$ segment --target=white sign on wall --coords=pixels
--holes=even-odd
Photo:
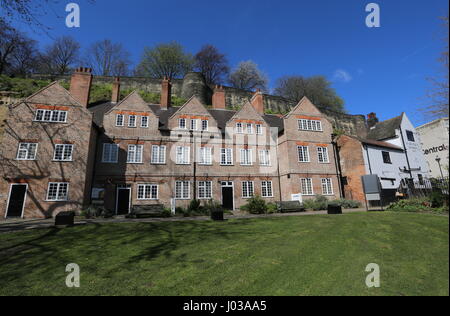
[[[302,203],[302,194],[300,193],[296,194],[292,194],[291,197],[291,201],[300,201],[298,202]]]

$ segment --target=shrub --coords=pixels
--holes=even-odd
[[[278,213],[278,208],[276,204],[271,202],[267,204],[267,213],[270,214]]]
[[[189,205],[187,210],[188,212],[189,213],[194,213],[198,211],[200,207],[200,203],[202,203],[198,200],[194,199],[193,201],[192,199]]]
[[[412,212],[431,211],[432,209],[430,208],[431,204],[427,198],[411,198],[413,199],[400,200],[396,202],[390,204],[387,209],[388,211],[401,212]]]
[[[433,208],[440,208],[444,206],[444,205],[448,205],[448,196],[444,195],[441,190],[437,191],[433,191],[430,196],[430,201],[432,209]]]
[[[327,210],[329,201],[328,200],[327,198],[321,195],[315,195],[317,196],[313,199],[309,200],[305,200],[303,203],[303,207],[306,209],[311,209],[315,211],[326,210]]]
[[[340,206],[345,209],[359,208],[363,206],[362,205],[361,202],[352,200],[340,199],[339,200],[335,200],[329,203],[331,203],[334,205]]]
[[[205,212],[209,215],[215,212],[223,212],[223,208],[220,202],[212,200],[207,200],[209,201],[206,201],[204,206]]]
[[[262,198],[258,196],[255,196],[248,200],[247,204],[241,207],[241,210],[248,212],[251,214],[263,214],[267,213],[268,208],[266,203]]]

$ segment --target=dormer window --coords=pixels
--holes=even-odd
[[[414,133],[411,131],[407,130],[406,133],[408,141],[412,142],[416,142],[415,141]]]
[[[144,128],[148,128],[149,126],[149,120],[148,116],[142,116],[141,119],[141,127]]]
[[[189,122],[191,122],[190,129],[190,130],[194,131],[197,130],[197,120],[195,119],[193,119]]]
[[[202,131],[208,131],[209,124],[208,120],[202,120]]]
[[[120,114],[117,114],[116,117],[116,125],[117,127],[121,127],[124,126],[124,115]]]
[[[63,123],[65,123],[67,119],[67,111],[52,110],[48,110],[38,109],[36,112],[35,119],[33,120],[40,122]]]
[[[186,119],[182,118],[180,119],[179,120],[179,128],[182,129],[186,129]]]
[[[136,126],[136,117],[135,115],[131,115],[129,116],[128,127],[133,128],[137,127]]]
[[[243,133],[243,127],[242,123],[237,123],[236,126],[236,133],[241,134]]]
[[[247,134],[253,134],[253,124],[250,124],[250,123],[246,125]]]
[[[258,135],[262,135],[263,133],[262,129],[262,125],[261,124],[257,124],[256,127],[256,134]]]

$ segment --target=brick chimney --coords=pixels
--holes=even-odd
[[[111,102],[114,103],[118,103],[120,100],[120,77],[115,77],[112,88],[112,97]]]
[[[171,106],[171,87],[172,85],[170,81],[171,80],[166,77],[165,76],[162,82],[161,95],[161,99],[160,104],[162,109],[166,109]]]
[[[92,83],[93,76],[92,75],[92,68],[78,67],[72,75],[71,79],[70,88],[70,92],[74,98],[78,101],[83,105],[87,107],[89,101],[90,91]]]
[[[379,121],[379,119],[377,117],[376,113],[373,112],[367,115],[367,124],[369,128],[371,128],[375,126]]]
[[[260,89],[258,89],[252,99],[251,102],[252,105],[259,114],[264,115],[264,98],[263,94]]]
[[[214,93],[212,97],[212,105],[214,109],[226,109],[225,89],[221,86],[216,85],[214,91]]]

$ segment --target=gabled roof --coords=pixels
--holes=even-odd
[[[305,96],[298,102],[298,104],[293,108],[292,108],[290,112],[285,115],[286,118],[292,115],[298,111],[302,106],[306,106],[310,108],[312,110],[310,114],[317,115],[322,114],[320,110]]]
[[[388,120],[377,123],[375,126],[370,129],[369,129],[367,137],[368,139],[377,140],[382,140],[386,139],[393,138],[396,136],[396,130],[400,128],[402,122],[403,116],[403,112],[401,115]]]
[[[364,144],[377,147],[387,148],[402,151],[403,153],[404,149],[400,147],[387,142],[375,140],[372,140],[359,137],[345,134],[346,137],[352,138]]]
[[[55,81],[31,95],[23,100],[23,102],[38,104],[54,105],[63,106],[76,106],[83,107],[83,105],[78,101],[57,81]]]
[[[109,114],[114,108],[125,108],[131,110],[135,110],[139,111],[143,109],[145,110],[150,109],[148,105],[149,104],[145,102],[140,95],[137,90],[135,90],[132,92],[122,100],[110,108],[105,114]],[[112,103],[110,102],[110,104],[114,104]]]

